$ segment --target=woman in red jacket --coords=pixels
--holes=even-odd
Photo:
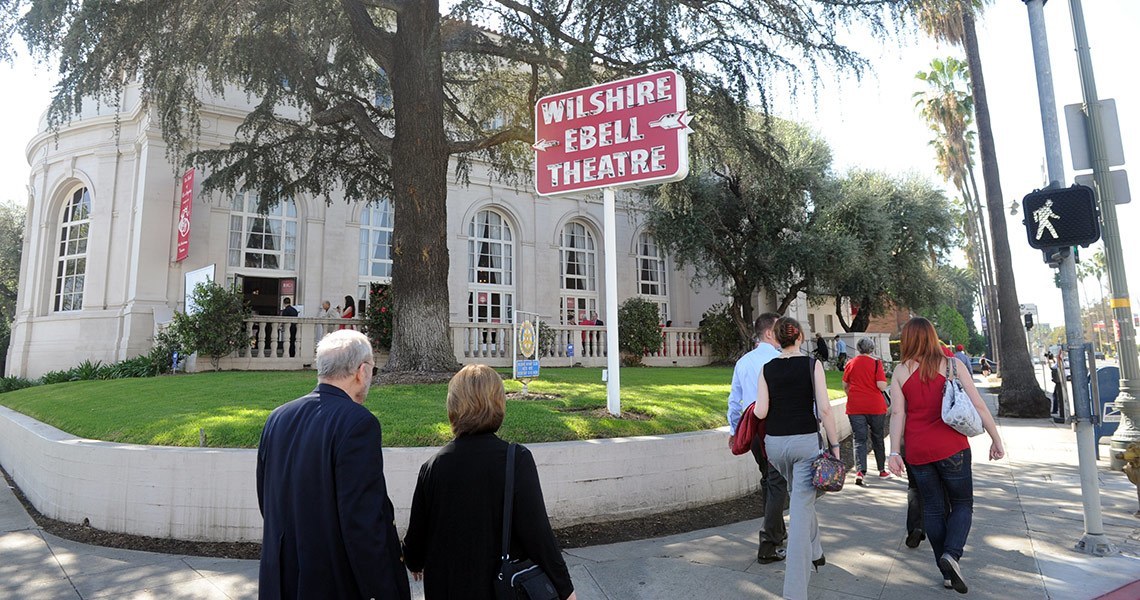
[[[927,319],[916,317],[907,322],[901,333],[901,361],[894,371],[890,388],[892,406],[890,471],[900,476],[908,466],[915,478],[923,504],[923,524],[946,588],[952,588],[963,594],[969,590],[959,565],[971,526],[973,506],[972,457],[968,438],[944,423],[941,418],[943,389],[949,374],[958,379],[981,416],[985,430],[991,438],[989,460],[1004,458],[1003,444],[991,414],[980,396],[966,367],[956,360],[945,356],[934,328]],[[906,466],[899,453],[904,442],[906,447]]]
[[[852,427],[854,452],[856,464],[856,485],[863,486],[867,466],[868,440],[873,448],[880,479],[890,476],[885,468],[886,456],[884,445],[886,415],[888,408],[883,392],[887,389],[887,379],[882,361],[872,356],[875,350],[875,343],[869,338],[863,337],[855,344],[860,354],[848,362],[843,372],[843,383],[847,398],[846,412]]]

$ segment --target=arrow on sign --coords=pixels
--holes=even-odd
[[[694,117],[686,111],[679,112],[669,113],[664,115],[658,119],[649,123],[649,127],[657,127],[668,130],[672,129],[683,128],[690,129],[689,124]]]
[[[543,139],[532,145],[533,149],[537,151],[545,151],[547,148],[560,145],[560,142],[556,140],[549,140]]]

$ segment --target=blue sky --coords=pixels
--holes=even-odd
[[[770,101],[775,113],[813,125],[833,146],[836,169],[867,168],[899,173],[914,172],[938,182],[927,128],[913,108],[912,93],[921,88],[914,73],[928,68],[931,58],[963,54],[955,48],[940,46],[916,34],[894,42],[881,42],[854,32],[847,41],[871,61],[874,67],[860,80],[824,72],[814,91],[808,86],[794,96],[773,86]],[[1043,146],[1025,4],[1017,0],[1000,0],[989,8],[979,24],[979,35],[1005,199],[1008,204],[1043,184]],[[1140,79],[1135,76],[1135,60],[1140,57],[1140,3],[1135,0],[1086,0],[1084,8],[1099,96],[1116,100],[1124,141],[1125,159],[1137,165],[1129,176],[1136,202],[1118,207],[1132,297],[1140,299],[1140,248],[1132,232],[1140,229],[1140,102]],[[26,202],[28,169],[25,148],[49,99],[54,74],[48,68],[21,57],[12,65],[0,65],[0,113],[6,134],[0,144],[0,199]],[[1039,252],[1029,249],[1019,215],[1010,218],[1006,211],[1020,301],[1037,303],[1043,322],[1062,324],[1061,295],[1053,285],[1052,271],[1042,263]],[[1063,105],[1081,102],[1068,2],[1053,0],[1045,8],[1057,100],[1063,131]],[[1067,182],[1073,178],[1067,141],[1062,130]],[[1089,296],[1096,299],[1095,282],[1086,282]]]

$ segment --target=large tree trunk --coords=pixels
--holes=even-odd
[[[850,326],[844,328],[851,333],[859,333],[866,332],[869,326],[872,315],[870,309],[866,310],[861,308],[852,320]],[[861,300],[860,306],[862,307],[871,305],[870,297],[864,296]],[[839,315],[840,311],[837,304],[836,314]]]
[[[999,395],[999,415],[1013,417],[1046,417],[1049,413],[1049,403],[1035,376],[1026,344],[1026,337],[1022,323],[1008,238],[996,153],[986,95],[972,7],[966,4],[963,14],[966,50],[973,86],[984,184],[991,229],[993,255],[998,295],[1002,386]]]
[[[991,358],[1000,365],[1000,334],[997,315],[997,287],[994,275],[992,259],[992,244],[988,235],[975,175],[971,159],[967,163],[968,173],[973,192],[974,205],[973,209],[976,221],[981,238],[984,264],[983,266],[986,284],[983,290],[986,300],[986,313],[987,333]]]
[[[438,0],[422,0],[409,3],[398,13],[392,62],[400,66],[389,73],[396,117],[392,149],[392,173],[395,227],[393,233],[393,341],[386,371],[455,371],[458,367],[450,340],[450,314],[448,280],[449,259],[446,241],[446,205],[449,156],[444,129],[444,105]]]

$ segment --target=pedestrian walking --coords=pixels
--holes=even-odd
[[[923,506],[923,523],[945,586],[964,594],[968,589],[960,564],[972,522],[973,500],[972,457],[968,438],[942,421],[941,412],[944,387],[949,375],[959,380],[978,413],[991,440],[989,460],[1004,458],[1004,448],[993,418],[974,385],[972,375],[957,360],[945,356],[933,325],[925,318],[917,317],[905,323],[901,335],[901,361],[894,371],[891,387],[892,406],[890,470],[900,476],[908,467],[913,473]],[[906,465],[900,454],[904,442],[906,446]]]
[[[829,349],[827,344],[821,334],[817,333],[814,342],[813,352],[818,360],[825,365],[829,358]]]
[[[844,370],[848,360],[847,346],[845,341],[841,339],[839,335],[834,336],[836,355],[836,368],[841,371]]]
[[[372,349],[367,337],[356,331],[336,331],[320,341],[315,358],[318,384],[314,392],[276,408],[268,418],[258,446],[256,470],[257,496],[264,523],[259,576],[259,598],[410,599],[408,576],[403,568],[400,545],[394,523],[394,509],[387,492],[383,469],[381,426],[374,414],[364,407],[372,376]]]
[[[969,355],[962,344],[957,344],[954,353],[954,357],[961,361],[968,371],[971,369],[971,360]]]
[[[409,526],[404,541],[406,564],[416,580],[423,580],[426,600],[468,599],[495,599],[493,581],[501,563],[506,470],[509,443],[495,436],[505,417],[505,393],[500,375],[486,365],[467,365],[449,381],[446,407],[454,438],[421,467],[413,496]],[[516,444],[510,548],[510,559],[529,559],[546,573],[561,599],[576,599],[568,570],[549,523],[534,458],[527,448]]]
[[[886,459],[884,440],[888,407],[883,392],[888,388],[883,361],[872,356],[876,348],[871,338],[863,337],[857,343],[858,355],[847,364],[843,374],[843,384],[847,397],[846,411],[851,425],[856,466],[855,484],[864,487],[867,470],[868,442],[873,450],[879,477],[886,478],[891,476],[885,467]]]
[[[743,409],[756,401],[759,378],[764,365],[781,354],[774,332],[774,325],[781,316],[777,313],[768,312],[760,315],[754,322],[754,333],[758,341],[754,349],[742,356],[735,365],[728,403],[728,419],[730,432],[729,447],[733,447]],[[765,564],[785,559],[785,551],[782,547],[787,537],[783,514],[787,498],[787,481],[769,462],[765,454],[763,442],[763,427],[759,427],[751,442],[751,452],[761,473],[761,511],[764,515],[759,534],[758,563]]]
[[[801,326],[795,319],[783,317],[775,324],[775,334],[781,348],[781,354],[767,363],[762,370],[754,413],[760,418],[767,418],[765,448],[769,460],[787,480],[791,489],[790,515],[783,595],[785,599],[802,600],[807,598],[811,566],[817,569],[826,563],[820,537],[816,508],[816,491],[812,482],[812,461],[820,455],[819,422],[823,424],[827,449],[839,459],[839,446],[822,364],[799,352],[804,338]]]

